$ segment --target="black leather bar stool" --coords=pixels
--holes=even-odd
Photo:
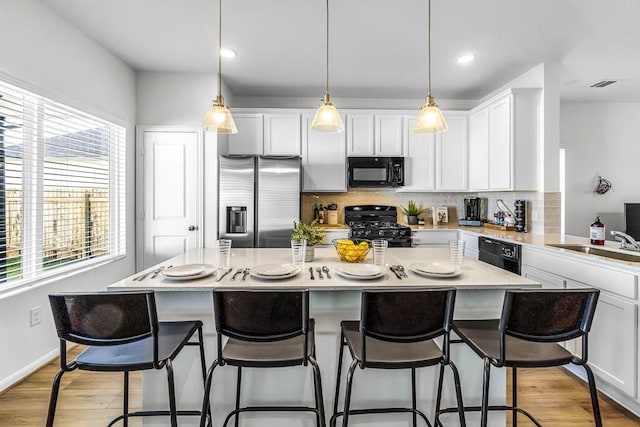
[[[449,358],[449,337],[453,315],[456,290],[440,288],[424,290],[363,291],[361,299],[361,308],[360,321],[341,321],[341,336],[333,414],[330,421],[331,426],[335,426],[337,417],[343,416],[343,427],[347,426],[350,415],[385,413],[412,413],[413,426],[417,426],[417,416],[421,417],[427,425],[432,426],[425,414],[417,408],[416,383],[416,368],[440,365],[439,378],[440,385],[436,403],[435,425],[439,424],[438,415],[440,407],[442,386],[445,366],[449,366],[453,373],[459,413],[460,425],[465,426],[465,422],[460,384],[457,368]],[[384,408],[350,409],[352,386],[357,365],[362,369],[411,369],[412,403],[411,408]],[[349,349],[352,361],[348,371],[343,411],[338,412],[338,405],[343,354],[345,345]],[[435,344],[434,339],[443,336],[442,348]]]
[[[210,391],[214,369],[219,365],[237,366],[236,408],[228,414],[224,422],[224,426],[235,415],[235,426],[239,426],[239,416],[240,412],[279,411],[309,411],[315,413],[317,427],[325,427],[325,418],[320,371],[316,361],[315,348],[314,320],[309,318],[309,291],[291,291],[217,291],[213,292],[215,322],[217,334],[218,356],[210,368],[207,376],[202,410],[201,427],[205,425],[210,403]],[[298,366],[307,366],[309,363],[313,369],[315,408],[304,406],[256,406],[240,407],[242,368],[268,368]],[[223,346],[223,336],[229,338]]]
[[[50,303],[60,343],[60,369],[54,379],[48,412],[47,427],[53,426],[61,379],[64,373],[77,369],[81,370],[124,373],[124,389],[123,414],[113,419],[108,425],[112,425],[121,420],[126,427],[130,417],[151,416],[170,416],[171,426],[176,427],[178,415],[201,415],[199,411],[177,410],[174,385],[173,361],[185,346],[198,346],[204,382],[206,371],[201,321],[158,322],[153,291],[137,292],[64,293],[49,295]],[[128,412],[129,372],[152,369],[166,369],[169,392],[169,410]],[[89,346],[70,363],[67,359],[67,341]],[[198,342],[188,342],[197,331]]]
[[[481,407],[465,407],[465,411],[481,411],[481,427],[487,427],[489,410],[512,411],[512,424],[517,427],[517,413],[527,416],[536,426],[542,426],[529,412],[517,406],[517,368],[533,368],[562,366],[570,363],[583,366],[587,374],[595,426],[602,426],[594,375],[587,364],[588,352],[588,335],[592,322],[599,294],[597,289],[572,289],[566,290],[506,291],[501,318],[490,320],[455,320],[453,327],[455,333],[484,360],[483,393]],[[488,397],[491,366],[512,368],[512,406],[491,406],[488,401]],[[557,343],[582,337],[582,357],[575,356]],[[440,412],[453,412],[456,408],[446,408]]]

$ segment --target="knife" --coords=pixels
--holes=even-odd
[[[402,277],[399,273],[399,272],[394,269],[392,265],[390,268],[390,269],[396,276],[397,278],[401,280],[402,278]]]
[[[230,268],[224,272],[221,276],[216,279],[216,282],[218,282],[220,281],[228,274],[234,269],[232,268]]]

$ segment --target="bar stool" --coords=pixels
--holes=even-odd
[[[506,292],[500,319],[486,320],[456,320],[453,324],[454,332],[484,360],[483,394],[480,407],[465,407],[465,411],[481,411],[481,427],[487,427],[489,410],[512,411],[512,424],[517,427],[517,412],[525,415],[537,426],[542,426],[529,412],[517,406],[517,367],[533,368],[562,366],[570,363],[584,367],[587,375],[595,425],[601,427],[602,425],[594,376],[587,363],[588,337],[600,291],[594,289],[571,289],[567,290],[538,290],[534,291],[516,290]],[[512,406],[490,406],[488,400],[491,365],[498,367],[512,367]],[[582,338],[582,357],[575,356],[557,343],[576,338]],[[441,412],[453,412],[456,408],[445,408]]]
[[[350,415],[411,412],[413,417],[413,426],[417,426],[417,416],[421,417],[429,427],[431,424],[424,413],[417,409],[416,380],[416,368],[440,365],[438,394],[436,402],[435,425],[440,423],[438,418],[441,401],[442,386],[445,366],[449,366],[453,373],[456,394],[459,411],[460,426],[466,426],[458,370],[449,357],[449,340],[456,293],[455,289],[437,289],[423,290],[362,291],[360,321],[341,321],[341,336],[333,414],[330,420],[330,426],[335,426],[337,417],[343,416],[343,427],[347,426]],[[354,372],[357,366],[363,369],[411,369],[412,408],[384,408],[350,409],[352,385],[354,378]],[[345,345],[349,349],[352,359],[347,375],[343,412],[338,412],[338,405],[343,354]],[[438,347],[433,339],[443,336],[442,348]]]
[[[235,426],[239,426],[239,416],[240,412],[279,411],[309,411],[315,413],[317,427],[325,427],[325,418],[320,371],[316,361],[315,350],[314,320],[309,318],[309,292],[297,290],[288,291],[213,291],[215,325],[217,334],[218,356],[208,371],[200,426],[204,427],[210,404],[210,393],[214,369],[218,366],[228,365],[237,367],[236,408],[228,414],[224,422],[224,426],[235,415]],[[259,368],[269,368],[299,366],[307,366],[309,363],[313,369],[315,408],[304,406],[256,406],[240,407],[242,367]],[[223,336],[228,337],[226,344],[222,343]]]
[[[63,293],[48,295],[60,343],[60,369],[54,379],[48,412],[47,427],[53,426],[61,379],[64,373],[77,369],[91,371],[124,372],[124,390],[123,413],[111,420],[109,427],[121,419],[126,427],[130,417],[149,416],[170,416],[171,426],[176,427],[178,415],[201,415],[199,411],[177,410],[174,385],[173,361],[185,346],[198,346],[204,383],[206,371],[201,321],[158,322],[153,291],[136,292]],[[139,411],[129,413],[128,408],[129,382],[129,372],[150,369],[166,369],[169,392],[169,410]],[[89,346],[70,363],[67,360],[67,341]],[[198,342],[188,342],[197,331]]]

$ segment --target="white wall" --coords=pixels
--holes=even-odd
[[[62,291],[103,289],[111,283],[133,273],[134,265],[134,165],[135,75],[129,67],[69,25],[37,0],[2,0],[2,24],[0,30],[0,73],[16,82],[21,82],[25,88],[120,124],[127,126],[127,255],[124,259],[102,266],[91,271],[35,285],[16,293],[0,295],[0,342],[5,343],[0,349],[0,391],[23,377],[57,353],[58,345],[47,298],[48,293]],[[29,327],[29,309],[42,305],[42,323],[34,327]]]
[[[623,228],[622,216],[625,202],[640,202],[637,173],[640,160],[640,145],[637,140],[640,133],[640,104],[634,103],[562,103],[560,107],[560,127],[561,145],[566,151],[566,233],[581,236],[587,236],[589,224],[593,222],[595,216],[602,213],[608,214],[617,213],[606,217],[612,218],[609,224],[603,219],[608,230]],[[594,192],[598,176],[602,176],[612,182],[612,190],[603,195],[599,195]]]

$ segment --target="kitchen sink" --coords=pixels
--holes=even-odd
[[[591,246],[578,244],[546,244],[549,246],[587,254],[600,256],[623,261],[640,263],[640,252],[637,254],[626,253],[613,251],[605,249],[597,248]]]

